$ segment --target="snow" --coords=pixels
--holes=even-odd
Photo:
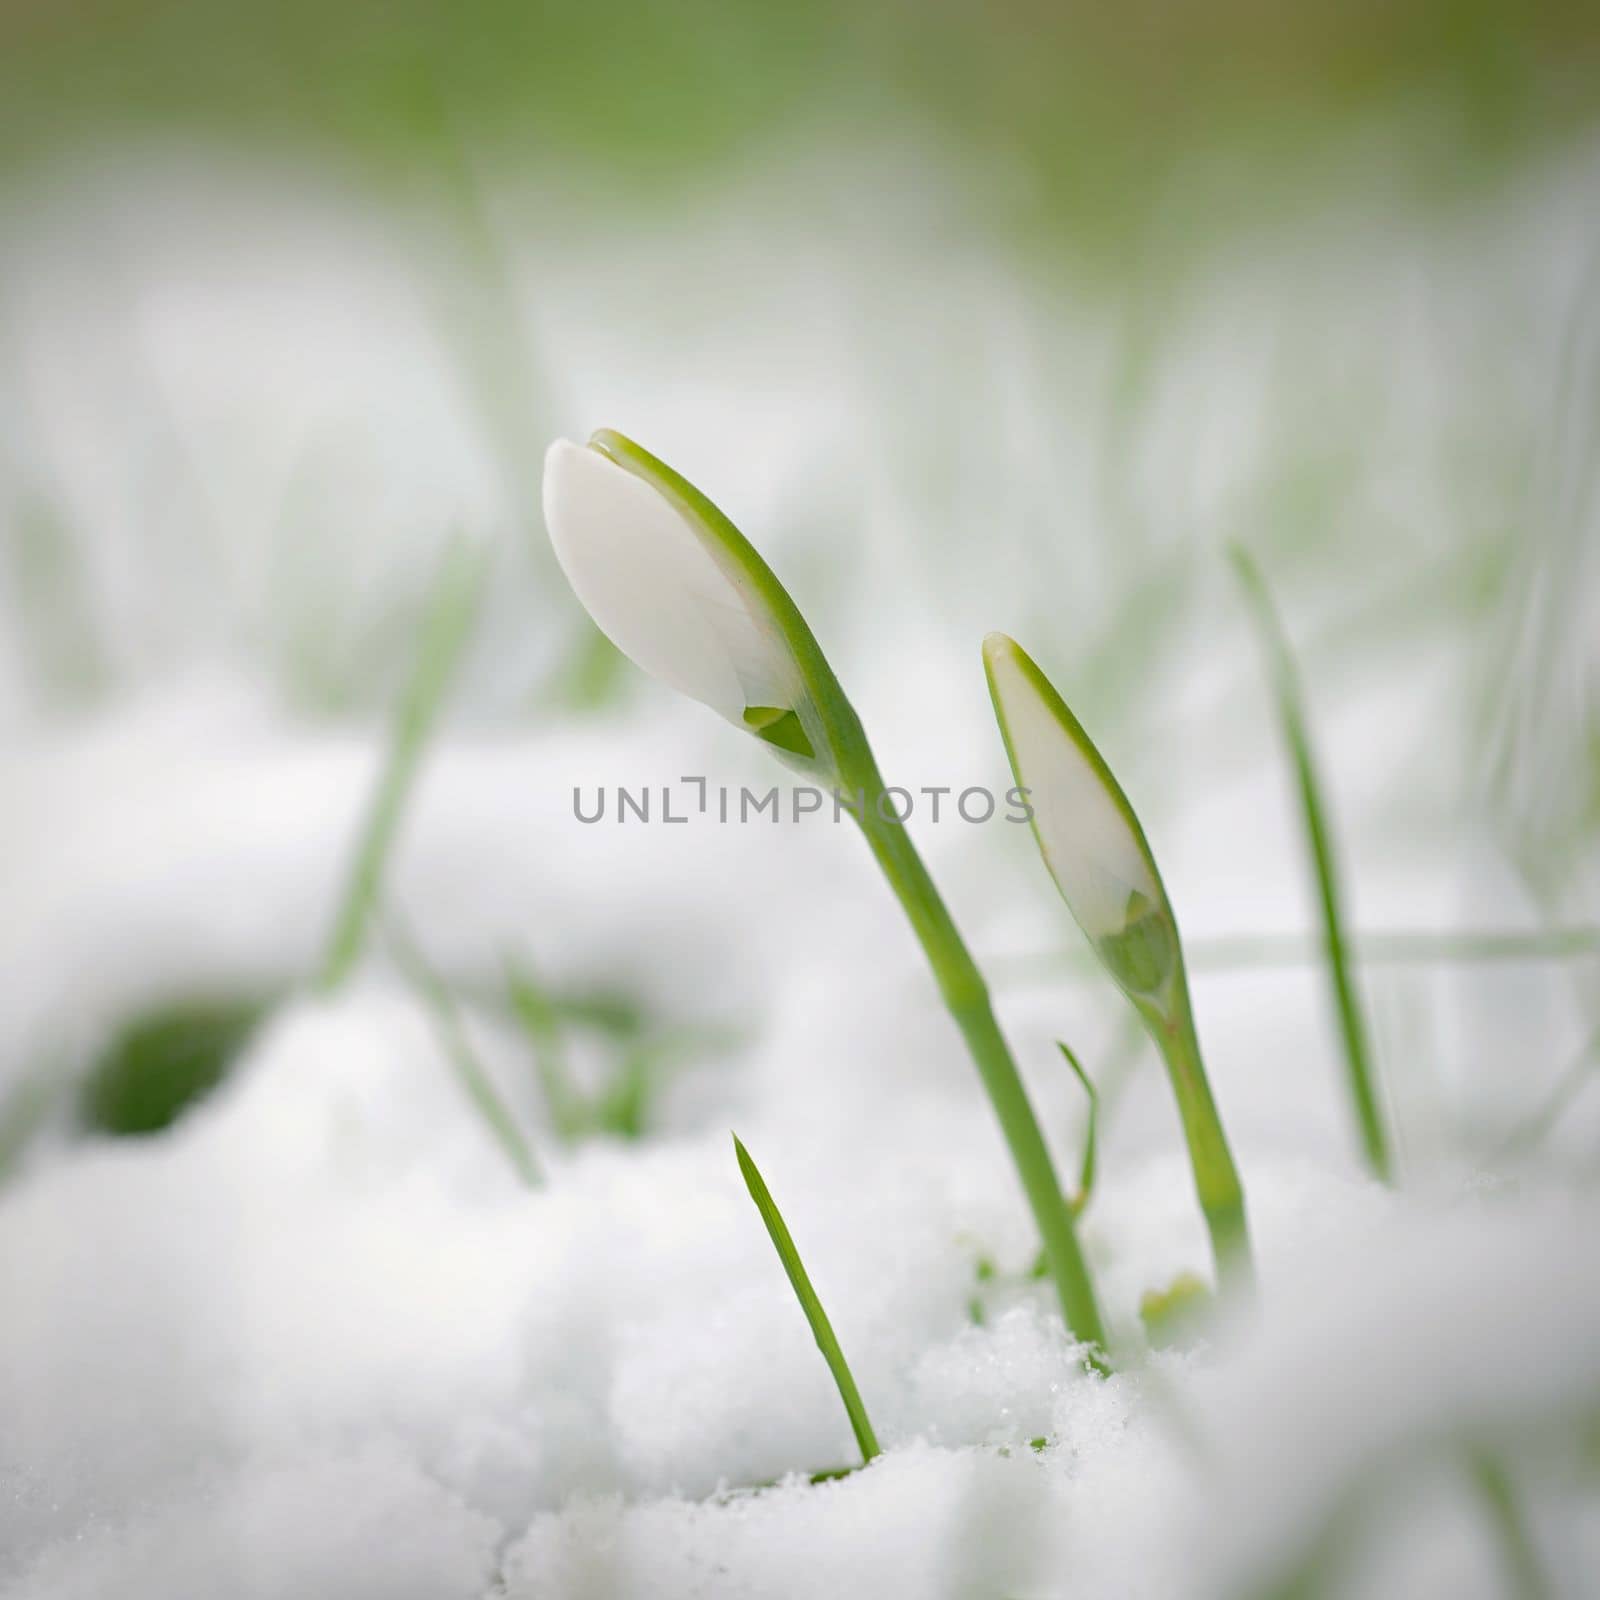
[[[1138,1363],[1107,1382],[1086,1374],[1040,1291],[1019,1278],[1028,1254],[1025,1218],[971,1092],[919,1117],[913,1139],[842,1132],[835,1148],[757,1119],[749,1125],[889,1449],[883,1462],[838,1484],[750,1486],[851,1461],[849,1430],[718,1132],[552,1157],[549,1190],[528,1194],[486,1141],[413,1001],[373,982],[336,1003],[301,1001],[275,1019],[226,1088],[161,1140],[91,1148],[36,1173],[0,1206],[9,1313],[0,1330],[0,1465],[14,1594],[89,1595],[115,1569],[129,1594],[203,1595],[237,1562],[264,1586],[247,1592],[482,1595],[496,1560],[512,1594],[588,1594],[958,1593],[987,1582],[1021,1593],[1160,1594],[1206,1570],[1221,1593],[1268,1566],[1354,1473],[1417,1441],[1500,1436],[1600,1400],[1600,1291],[1586,1254],[1598,1207],[1571,1194],[1403,1199],[1306,1163],[1253,1165],[1250,1191],[1264,1277],[1262,1317],[1205,1352]],[[1126,1325],[1135,1294],[1205,1260],[1182,1161],[1114,1159],[1086,1231],[1107,1299]],[[980,1252],[1001,1264],[981,1327],[966,1320]]]
[[[483,1593],[494,1569],[496,1532],[493,1522],[429,1479],[401,1449],[377,1440],[352,1452],[294,1454],[200,1486],[125,1521],[94,1526],[70,1545],[49,1551],[23,1581],[3,1592],[30,1600],[89,1600],[114,1592],[197,1600],[225,1593],[258,1599],[295,1593],[338,1596],[340,1600],[423,1600]]]

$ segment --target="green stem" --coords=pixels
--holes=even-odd
[[[994,1015],[986,985],[903,824],[883,818],[877,803],[885,788],[875,766],[866,781],[850,789],[863,800],[857,820],[878,863],[901,902],[926,955],[945,1004],[962,1033],[999,1122],[1036,1222],[1067,1326],[1074,1336],[1104,1352],[1108,1343],[1089,1273],[1077,1239],[1070,1209],[1018,1069]],[[1099,1357],[1091,1357],[1092,1365],[1107,1370]]]
[[[829,776],[861,807],[857,818],[881,867],[903,905],[928,958],[946,1004],[964,1036],[1000,1122],[1042,1237],[1069,1330],[1078,1338],[1104,1351],[1106,1338],[1087,1269],[1077,1242],[1069,1209],[1010,1051],[996,1023],[982,978],[902,825],[878,812],[885,789],[860,722],[805,619],[772,570],[725,515],[695,487],[648,451],[610,430],[600,430],[590,443],[652,484],[701,531],[722,568],[752,597],[788,650],[802,690],[792,705],[811,756],[808,771]]]
[[[1146,1024],[1163,1057],[1177,1103],[1190,1158],[1196,1192],[1210,1235],[1219,1288],[1252,1290],[1254,1271],[1242,1186],[1203,1065],[1186,984],[1179,981],[1176,1002],[1167,1016],[1145,1013]]]
[[[507,991],[513,1014],[520,1023],[533,1051],[535,1069],[555,1134],[562,1143],[571,1144],[584,1135],[589,1114],[569,1077],[561,1019],[557,1005],[534,977],[525,961],[508,961],[506,968]]]

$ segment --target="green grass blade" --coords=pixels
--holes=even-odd
[[[1477,1492],[1497,1550],[1508,1593],[1522,1600],[1542,1600],[1554,1592],[1543,1567],[1526,1514],[1513,1482],[1500,1457],[1486,1450],[1469,1453],[1468,1474]]]
[[[840,1395],[865,1462],[869,1462],[881,1452],[858,1389],[830,1323],[801,1260],[794,1241],[760,1173],[745,1147],[735,1134],[734,1143],[740,1171],[772,1241]]]
[[[1264,578],[1247,551],[1235,545],[1231,553],[1267,655],[1284,735],[1296,776],[1307,845],[1320,905],[1328,969],[1343,1045],[1349,1086],[1367,1162],[1382,1181],[1392,1181],[1393,1165],[1389,1140],[1378,1098],[1365,1021],[1352,972],[1342,910],[1342,895],[1323,795],[1315,764],[1294,659]]]
[[[1591,1036],[1564,1070],[1544,1104],[1508,1137],[1497,1152],[1501,1159],[1528,1152],[1542,1143],[1555,1127],[1567,1109],[1600,1074],[1595,1070],[1600,1060],[1600,1031]]]
[[[511,1011],[529,1041],[539,1082],[556,1136],[564,1143],[573,1143],[589,1130],[591,1114],[573,1083],[568,1066],[561,1009],[542,984],[535,979],[525,959],[519,958],[506,962],[506,982]]]
[[[1097,1131],[1099,1115],[1099,1096],[1094,1084],[1073,1052],[1064,1042],[1057,1040],[1057,1047],[1084,1089],[1089,1101],[1089,1111],[1081,1167],[1078,1193],[1070,1202],[1074,1216],[1081,1215],[1086,1208],[1092,1195],[1097,1169]]]
[[[686,1023],[651,1032],[641,1032],[623,1052],[611,1082],[591,1108],[595,1129],[629,1141],[646,1138],[656,1117],[658,1104],[673,1076],[687,1064],[725,1055],[742,1041],[740,1030],[705,1023]]]
[[[439,1040],[465,1092],[522,1181],[531,1188],[541,1185],[543,1177],[530,1145],[472,1047],[452,993],[391,918],[386,933],[388,946],[405,978],[426,1005]]]
[[[326,993],[334,992],[352,971],[364,947],[389,855],[453,672],[471,630],[487,562],[484,553],[462,540],[453,540],[435,582],[415,665],[396,712],[385,761],[371,798],[323,960],[318,986]]]
[[[0,1186],[8,1181],[63,1092],[62,1087],[67,1075],[59,1068],[54,1067],[23,1078],[0,1101]]]

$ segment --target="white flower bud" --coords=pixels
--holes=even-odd
[[[984,660],[992,697],[1017,783],[1028,790],[1035,834],[1046,865],[1070,911],[1119,983],[1133,995],[1154,996],[1176,964],[1177,941],[1168,904],[1146,842],[1123,793],[1079,724],[1031,658],[1010,637],[995,632],[984,641]]]
[[[619,436],[600,433],[589,446],[559,440],[547,451],[543,489],[545,519],[558,560],[580,601],[612,643],[647,673],[784,749],[810,753],[795,713],[804,695],[799,672],[778,623],[721,532],[628,463]]]

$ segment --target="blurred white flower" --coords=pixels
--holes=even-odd
[[[677,475],[645,473],[641,468],[661,465],[618,435],[602,431],[586,447],[561,439],[547,451],[543,490],[545,519],[558,560],[580,601],[613,644],[647,673],[713,709],[732,723],[796,754],[811,753],[796,714],[805,694],[792,651],[734,541],[739,535],[710,522],[690,500],[669,492]]]

